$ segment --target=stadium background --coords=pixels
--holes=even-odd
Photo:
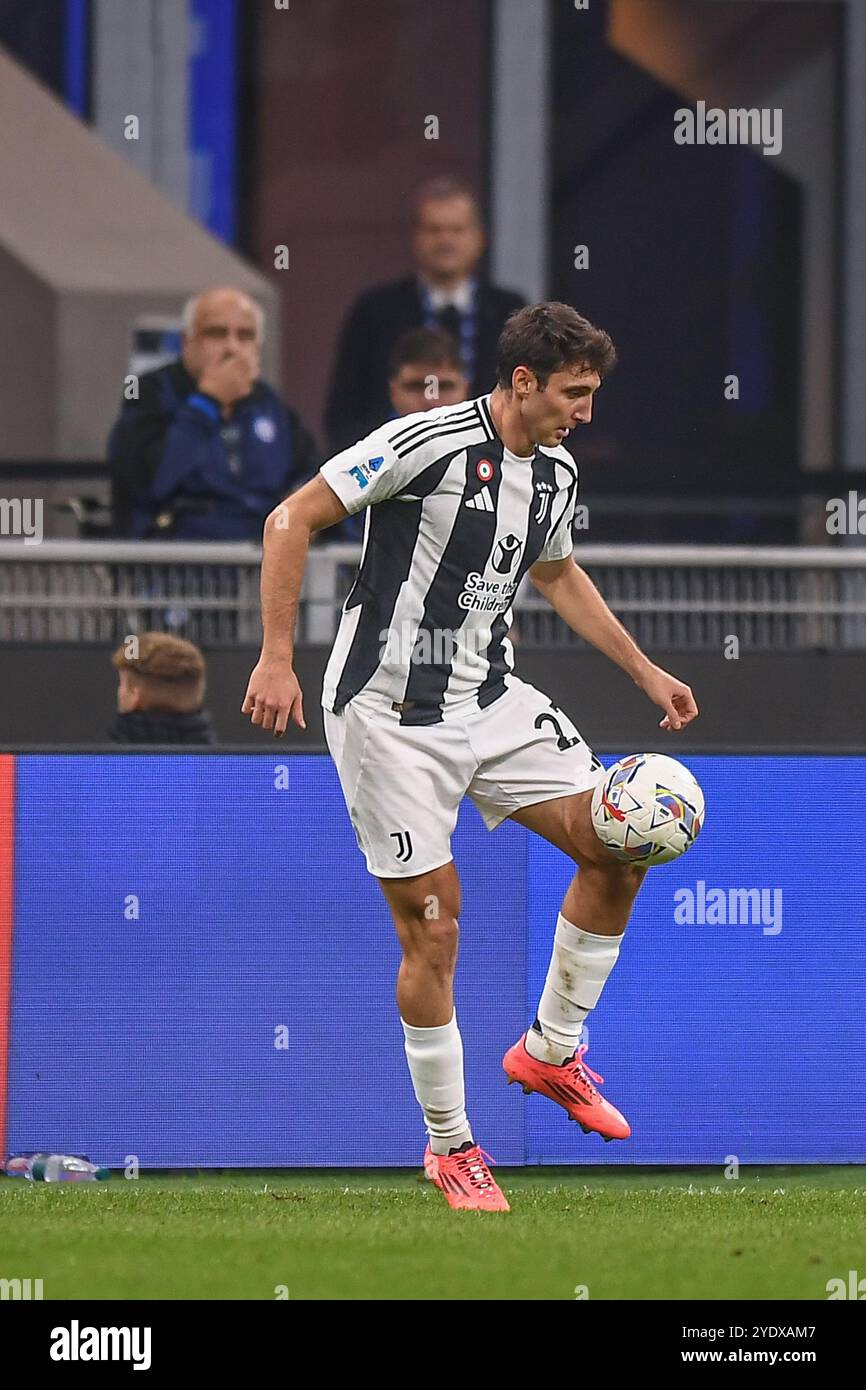
[[[827,535],[826,500],[864,486],[866,446],[866,6],[801,0],[593,0],[586,12],[562,1],[369,5],[330,0],[305,8],[215,0],[0,0],[0,206],[0,380],[3,384],[0,493],[46,500],[46,542],[25,555],[15,538],[0,538],[0,837],[0,1095],[8,1149],[53,1147],[156,1166],[381,1163],[383,1116],[396,1163],[417,1163],[421,1135],[392,1006],[396,945],[352,837],[320,739],[314,698],[326,644],[307,609],[300,663],[314,726],[287,741],[288,788],[274,789],[274,754],[237,713],[255,648],[232,589],[222,631],[195,625],[200,588],[155,588],[99,522],[109,496],[104,447],[141,315],[176,316],[185,296],[218,279],[249,289],[269,313],[265,372],[320,432],[324,389],[340,318],[359,290],[407,270],[407,204],[419,182],[442,172],[469,178],[481,191],[490,230],[489,271],[499,283],[572,302],[611,330],[623,359],[578,447],[592,544],[655,543],[672,574],[710,567],[723,545],[748,548],[733,570],[763,572],[772,545],[787,548],[774,573],[800,577],[803,547],[850,553],[838,587],[815,565],[784,596],[771,582],[720,610],[721,627],[648,642],[650,654],[695,686],[703,717],[678,745],[708,789],[708,829],[684,864],[653,875],[592,1031],[594,1057],[639,1134],[625,1153],[601,1149],[501,1084],[500,1057],[535,1005],[566,864],[512,825],[490,838],[467,807],[455,843],[466,890],[458,996],[473,1113],[500,1162],[647,1162],[863,1162],[861,962],[866,580],[861,534]],[[107,655],[128,630],[173,624],[205,647],[220,747],[208,755],[124,755],[103,746],[114,695]],[[627,680],[596,657],[522,622],[518,670],[559,698],[606,761],[637,746],[676,752]],[[674,110],[697,101],[784,109],[784,151],[676,146],[671,137]],[[672,891],[697,883],[783,891],[784,929],[675,924]],[[123,114],[141,115],[142,139],[123,140]],[[274,269],[274,247],[290,247],[290,270]],[[725,634],[743,639],[738,661],[724,654]],[[126,895],[140,895],[139,919],[124,917]],[[589,246],[589,269],[575,269],[575,245]],[[739,399],[724,398],[727,373],[740,379]],[[430,112],[439,115],[438,140],[422,135]],[[286,1026],[289,1048],[274,1048],[274,1028]]]

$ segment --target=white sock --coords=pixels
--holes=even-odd
[[[415,1094],[423,1112],[432,1152],[443,1156],[473,1138],[466,1114],[463,1069],[463,1049],[455,1011],[449,1024],[435,1027],[418,1027],[409,1025],[401,1019],[405,1037],[405,1049]]]
[[[535,1024],[526,1034],[525,1045],[529,1055],[540,1061],[562,1064],[572,1056],[577,1048],[585,1019],[597,1003],[605,983],[617,960],[623,936],[604,936],[588,932],[571,924],[559,913],[551,960]]]

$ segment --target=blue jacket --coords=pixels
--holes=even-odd
[[[236,404],[231,420],[223,421],[217,401],[198,392],[196,382],[179,360],[141,376],[138,400],[125,401],[109,440],[116,532],[124,536],[200,540],[260,540],[265,517],[286,495],[314,475],[323,460],[313,438],[294,411],[286,407],[274,391],[260,380],[249,396]]]

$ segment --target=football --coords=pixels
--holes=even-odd
[[[594,790],[591,805],[592,822],[599,839],[620,860],[652,865],[668,862],[678,857],[693,844],[702,826],[705,812],[704,796],[693,774],[681,762],[664,755],[645,753],[631,755],[616,762],[601,777]]]

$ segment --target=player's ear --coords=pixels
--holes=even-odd
[[[527,368],[523,366],[517,366],[512,375],[512,389],[519,399],[525,399],[530,392],[533,373]]]

